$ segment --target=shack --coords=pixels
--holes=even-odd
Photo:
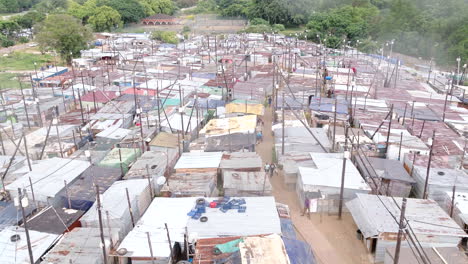
[[[229,196],[243,196],[247,197],[252,196],[270,196],[272,192],[272,185],[271,185],[269,172],[262,171],[245,171],[223,170],[223,183],[224,195]]]
[[[299,167],[299,176],[297,181],[296,190],[300,203],[303,208],[305,199],[310,199],[310,206],[311,212],[337,212],[338,208],[341,185],[343,162],[343,153],[310,153],[311,157],[315,164],[315,167]],[[355,198],[357,193],[369,193],[371,189],[367,184],[351,161],[347,158],[345,170],[345,175],[343,199],[347,201]]]
[[[101,240],[99,228],[76,228],[71,231],[66,233],[51,250],[44,255],[44,263],[69,263],[71,262],[75,264],[103,264],[104,263],[103,253],[101,245]],[[113,243],[115,243],[115,238],[110,237],[106,229],[104,234],[106,243],[105,247],[106,252],[108,255]],[[107,263],[113,263],[109,258]]]
[[[254,115],[249,115],[245,116],[209,120],[208,124],[199,132],[206,137],[205,138],[206,151],[238,151],[244,149],[248,149],[253,150],[256,143],[256,133],[255,133],[257,122],[257,117]]]
[[[108,168],[92,165],[82,173],[80,177],[72,183],[68,184],[67,188],[58,193],[57,198],[53,204],[57,207],[64,207],[70,209],[86,211],[92,206],[96,199],[96,192],[95,185],[99,186],[99,191],[101,195],[116,181],[121,179],[121,170],[114,168]]]
[[[412,187],[416,182],[408,173],[404,168],[401,162],[394,160],[384,159],[371,157],[367,157],[362,155],[356,155],[356,164],[363,177],[371,186],[375,193],[386,194],[386,195],[402,197],[409,197]]]
[[[468,263],[468,258],[465,253],[456,247],[434,247],[430,248],[423,248],[425,254],[429,260],[431,264],[463,264]],[[424,263],[420,256],[414,253],[414,249],[406,248],[400,248],[399,263],[403,264]],[[395,249],[394,247],[390,247],[386,249],[385,256],[384,264],[394,264]]]
[[[98,166],[109,168],[116,168],[121,169],[124,174],[129,170],[130,166],[140,155],[142,149],[136,148],[114,148],[108,153],[104,159],[99,162]]]
[[[132,221],[136,222],[143,214],[151,202],[152,195],[147,179],[136,179],[116,182],[101,196],[101,212],[105,217],[106,221],[103,221],[104,228],[113,230],[112,236],[115,236],[114,232],[118,232],[117,235],[118,239],[123,239],[127,233],[131,230],[133,224]],[[97,205],[94,204],[80,220],[81,225],[85,227],[99,228]],[[130,204],[132,213],[131,215],[126,194],[128,189]]]
[[[114,254],[125,259],[131,259],[133,263],[139,263],[133,261],[151,261],[150,247],[142,246],[148,244],[147,232],[149,234],[153,250],[153,256],[157,263],[167,263],[171,253],[170,247],[184,248],[184,234],[188,235],[189,241],[195,241],[200,238],[213,238],[229,236],[249,236],[263,234],[281,234],[281,228],[274,197],[251,197],[239,198],[245,200],[245,214],[237,209],[229,209],[223,213],[220,208],[206,208],[202,216],[208,217],[205,223],[188,215],[196,205],[198,197],[188,198],[155,198],[144,215],[138,222],[133,230],[129,233],[116,250],[125,254]],[[168,248],[168,242],[165,223],[172,243]],[[224,198],[206,199],[206,201],[224,201]]]
[[[468,192],[461,192],[455,191],[455,198],[453,204],[453,213],[452,217],[462,229],[468,232]],[[453,191],[449,192],[446,192],[444,202],[441,206],[446,212],[450,214],[452,206]]]
[[[46,206],[50,204],[53,204],[57,194],[65,188],[64,182],[71,183],[81,175],[90,165],[90,163],[86,161],[68,159],[56,158],[46,160],[42,160],[37,164],[32,167],[32,171],[24,175],[5,187],[12,197],[18,197],[18,188],[25,188],[28,199],[31,201],[35,200],[39,206]],[[30,181],[34,192],[34,200],[32,194]]]
[[[399,207],[402,203],[402,198],[395,198],[395,203],[392,198],[385,196],[376,197],[376,195],[358,194],[356,198],[346,203],[347,206],[357,226],[368,251],[373,254],[375,262],[380,262],[384,261],[386,248],[396,245],[397,235],[399,228],[398,224],[393,217],[401,215]],[[468,236],[447,214],[434,200],[428,200],[407,198],[407,203],[405,216],[422,247],[456,247],[460,243],[461,239]],[[408,243],[403,242],[401,247],[408,247]]]
[[[78,220],[85,212],[83,211],[52,206],[48,206],[35,215],[27,221],[28,228],[31,230],[35,230],[41,232],[60,235],[64,233],[72,230],[80,225]]]

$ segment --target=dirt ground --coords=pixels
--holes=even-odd
[[[338,220],[337,215],[317,214],[311,214],[311,219],[301,215],[300,203],[294,190],[290,190],[285,186],[281,170],[279,170],[278,175],[272,176],[273,194],[277,202],[289,205],[292,220],[299,238],[300,239],[310,244],[319,263],[324,264],[363,264],[372,263],[371,256],[367,251],[363,243],[357,240],[356,235],[357,228],[350,214],[348,213],[344,214],[342,220]],[[270,107],[265,110],[263,133],[263,141],[257,145],[256,151],[262,158],[264,163],[272,161],[272,151],[274,139],[271,132],[272,118],[272,111]]]

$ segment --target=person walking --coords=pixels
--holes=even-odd
[[[272,100],[271,96],[269,96],[268,99],[268,105],[271,106]]]
[[[306,196],[304,203],[304,208],[303,212],[301,216],[304,216],[307,210],[308,217],[310,220],[310,201]]]
[[[264,166],[265,173],[269,173],[270,168],[270,164],[266,163]]]
[[[262,132],[260,131],[258,131],[256,136],[257,140],[257,144],[258,143],[262,142]]]
[[[273,163],[271,163],[269,168],[270,178],[272,177],[275,171],[276,167],[277,166]]]

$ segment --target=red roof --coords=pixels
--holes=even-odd
[[[99,90],[94,92],[95,93],[93,96],[93,92],[89,92],[81,97],[81,100],[87,102],[94,102],[94,100],[99,103],[106,103],[113,99],[117,97],[116,92],[112,91],[101,91]]]

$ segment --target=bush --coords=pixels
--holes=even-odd
[[[255,19],[250,20],[250,24],[253,25],[269,25],[269,22],[261,18],[253,18]]]
[[[183,32],[186,33],[191,31],[191,28],[189,26],[185,25],[183,28]]]
[[[23,36],[19,38],[18,41],[20,43],[25,44],[23,43],[28,43],[29,42],[29,38]]]
[[[179,41],[175,32],[169,31],[153,31],[151,35],[151,37],[153,40],[157,40],[162,42],[165,43],[173,44],[177,44]]]
[[[273,31],[277,33],[278,32],[283,31],[285,30],[285,26],[282,24],[276,24],[272,25],[272,27]]]

